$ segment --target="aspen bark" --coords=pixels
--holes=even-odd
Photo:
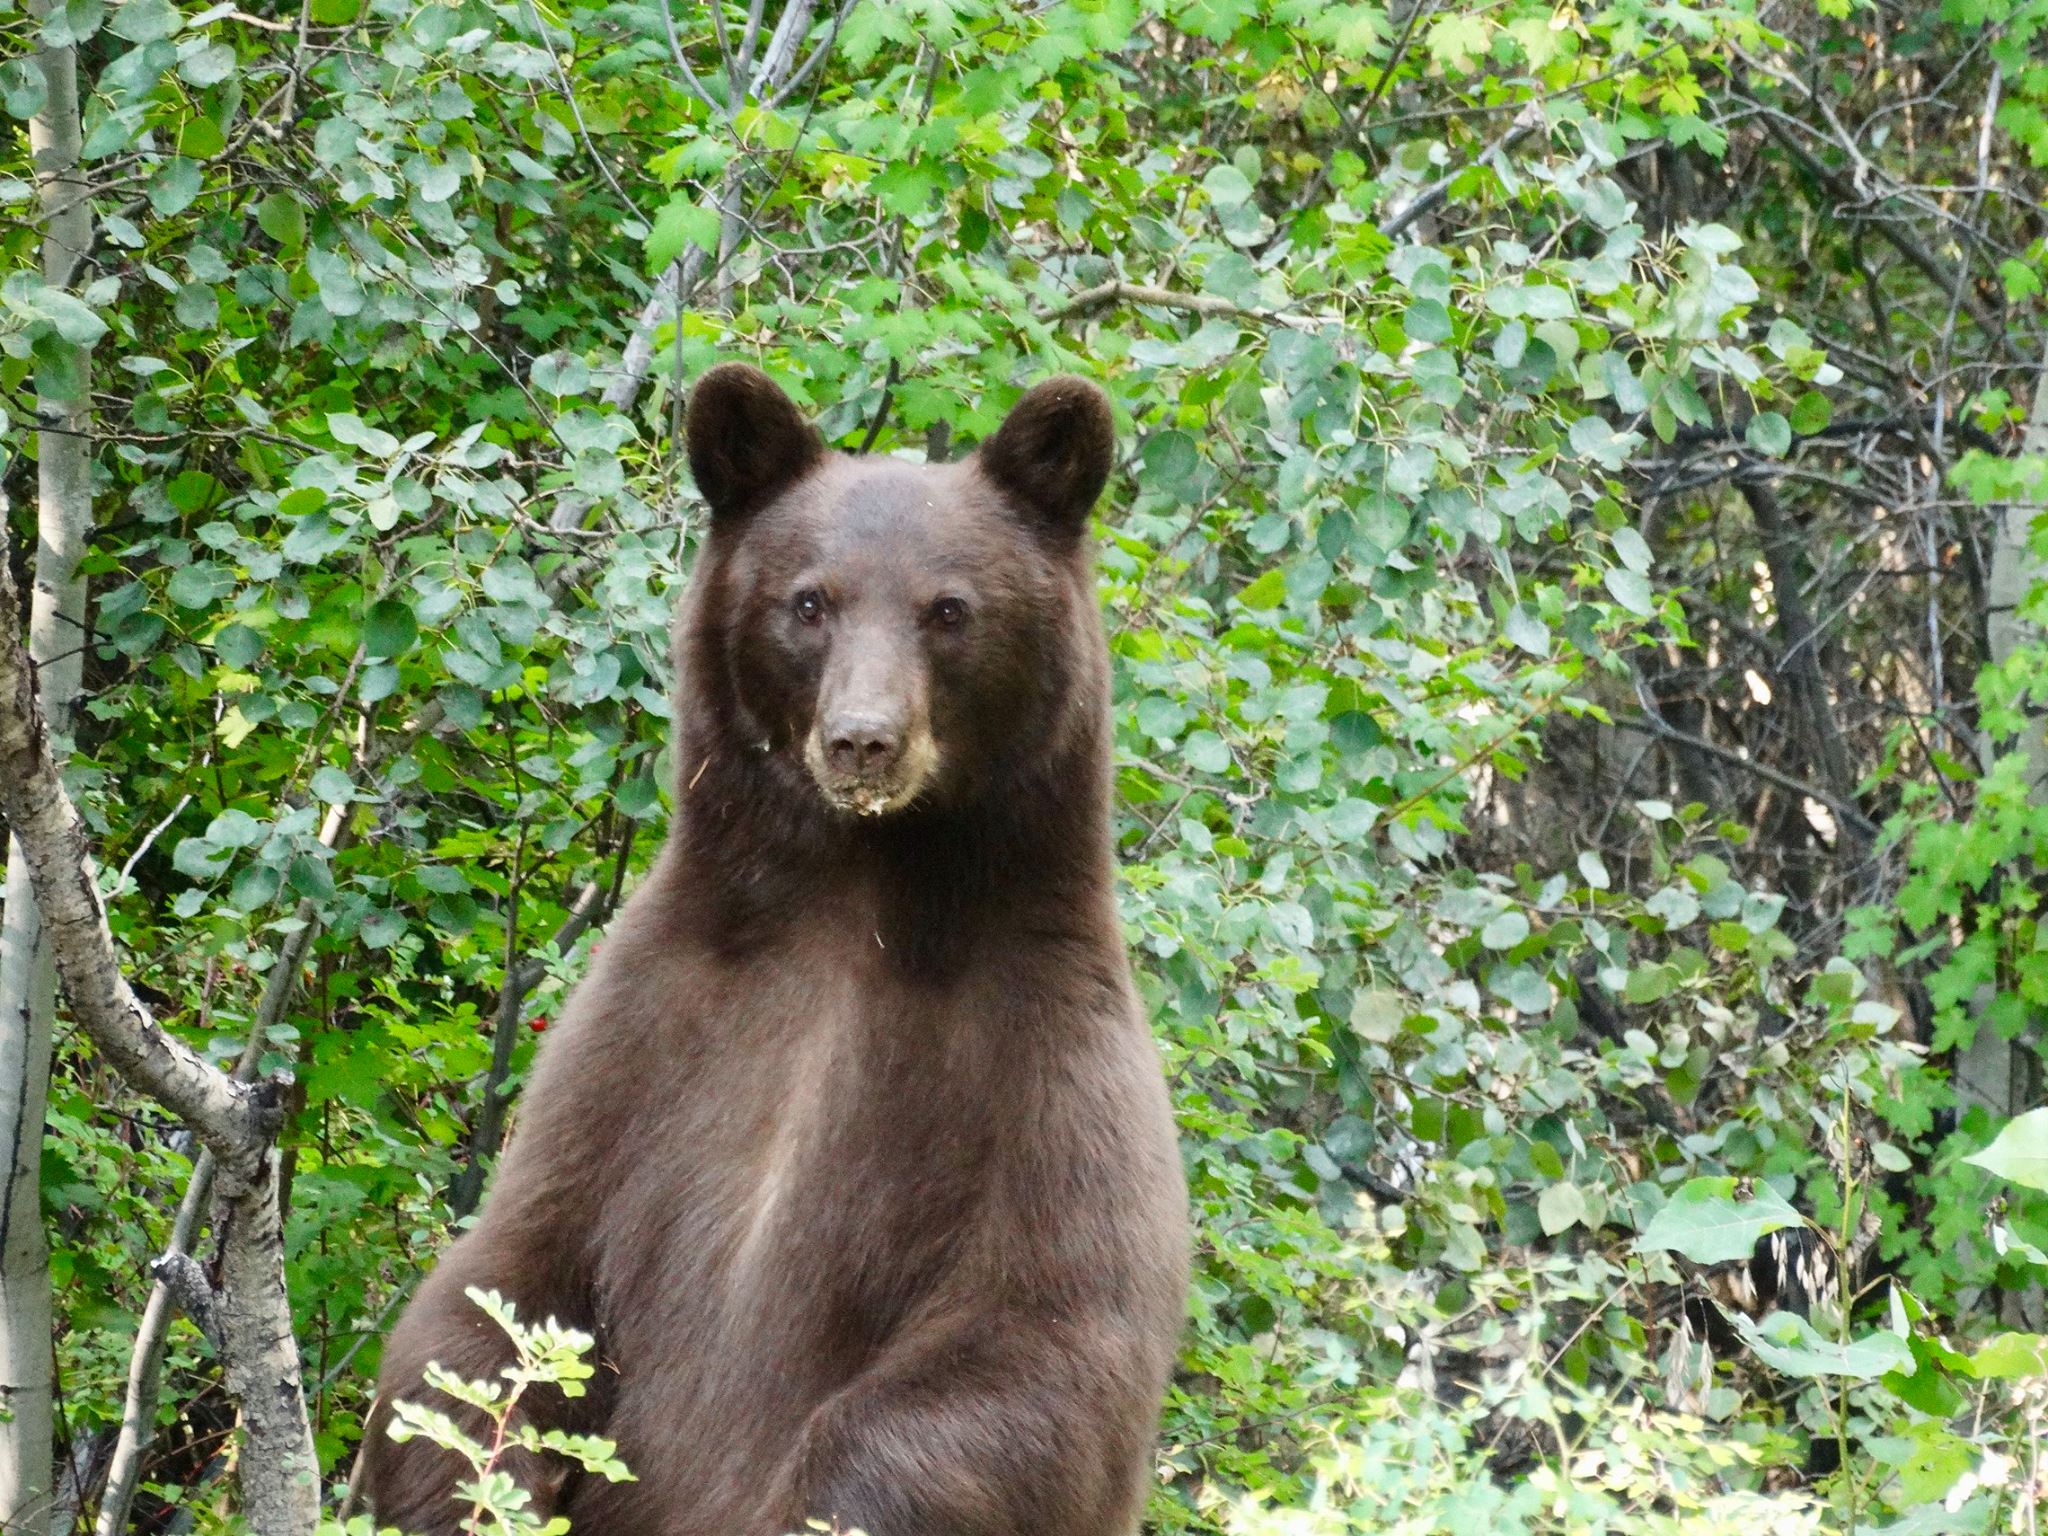
[[[40,1169],[56,990],[55,972],[21,849],[10,840],[0,925],[0,1146],[7,1154],[5,1193],[0,1193],[0,1398],[9,1416],[0,1427],[0,1517],[11,1530],[47,1524],[54,1503],[52,1314],[47,1247],[40,1207]],[[92,521],[89,346],[73,344],[62,394],[39,395],[37,536],[27,640],[56,756],[68,757],[72,715],[81,682],[86,592],[79,570]],[[91,242],[92,214],[79,172],[81,138],[75,48],[46,46],[36,55],[46,99],[29,126],[42,225],[41,276],[51,288],[72,288]],[[30,12],[39,24],[46,7],[35,4]]]

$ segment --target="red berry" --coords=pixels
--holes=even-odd
[[[536,1033],[544,1032],[548,1026],[548,1017],[544,1014],[534,1016],[529,1023],[529,1028]]]

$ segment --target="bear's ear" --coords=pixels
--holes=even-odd
[[[975,454],[980,467],[1023,510],[1057,533],[1079,535],[1113,467],[1115,451],[1114,425],[1109,402],[1100,387],[1080,377],[1065,374],[1035,386],[1011,410],[995,434],[981,445]]]
[[[692,473],[716,520],[752,513],[799,479],[825,456],[825,444],[815,426],[805,419],[796,405],[766,374],[744,363],[723,363],[702,374],[693,389],[686,410],[687,453]]]

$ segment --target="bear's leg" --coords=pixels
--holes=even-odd
[[[807,1517],[877,1536],[1124,1536],[1136,1528],[1160,1386],[1129,1332],[1109,1322],[1093,1327],[1072,1319],[1011,1312],[925,1326],[909,1330],[866,1371],[815,1411],[793,1460],[781,1530],[799,1530]]]

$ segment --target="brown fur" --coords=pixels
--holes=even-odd
[[[430,1275],[388,1342],[379,1397],[418,1396],[425,1361],[483,1377],[507,1352],[463,1287],[497,1287],[525,1313],[593,1328],[604,1364],[587,1399],[532,1398],[535,1422],[611,1435],[639,1480],[619,1485],[525,1464],[520,1476],[588,1536],[777,1536],[817,1517],[882,1536],[1120,1536],[1134,1529],[1185,1301],[1185,1193],[1158,1060],[1130,981],[1111,885],[1107,662],[1083,528],[1114,452],[1107,406],[1093,385],[1057,379],[1032,392],[974,457],[943,468],[833,455],[764,375],[728,364],[700,381],[688,417],[692,466],[714,517],[678,621],[677,816],[667,844],[542,1051],[482,1219]],[[367,1438],[370,1498],[380,1521],[432,1536],[457,1529],[453,1461],[428,1447],[387,1441],[380,1407]]]

